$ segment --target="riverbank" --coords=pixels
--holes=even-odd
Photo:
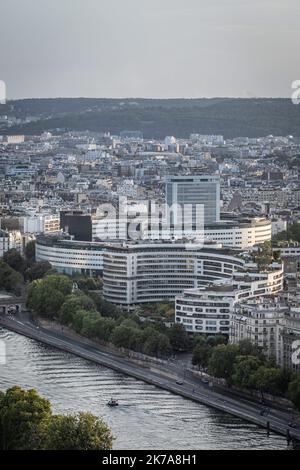
[[[29,320],[19,321],[21,320],[4,317],[0,317],[0,325],[15,332],[43,343],[63,350],[128,375],[189,399],[228,413],[291,438],[300,440],[300,429],[290,428],[288,424],[291,418],[290,413],[280,411],[276,409],[270,409],[267,416],[260,415],[260,408],[254,403],[249,400],[241,400],[231,397],[225,396],[192,377],[186,377],[181,385],[176,382],[176,377],[169,377],[156,367],[154,371],[152,367],[142,367],[128,359],[108,352],[100,350],[94,346],[88,345],[81,341],[69,338],[60,333],[55,333],[45,328],[32,324]]]

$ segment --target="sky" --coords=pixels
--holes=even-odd
[[[7,98],[12,99],[34,97],[107,97],[115,98],[136,97],[152,98],[199,97],[291,97],[291,83],[300,78],[300,29],[299,24],[300,0],[0,0],[0,79],[6,82]]]

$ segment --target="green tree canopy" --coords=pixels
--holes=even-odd
[[[18,272],[23,273],[26,266],[26,264],[20,253],[15,249],[11,249],[7,251],[6,251],[3,256],[3,261],[8,264],[11,268]]]
[[[87,412],[82,412],[72,415],[57,415],[52,417],[47,427],[47,433],[45,445],[45,450],[108,450],[112,449],[113,437],[110,429],[103,420]]]
[[[189,344],[188,336],[186,331],[183,325],[175,322],[169,330],[168,334],[170,342],[170,343],[174,351],[183,351],[187,349]]]
[[[46,274],[50,272],[52,268],[51,264],[47,261],[39,261],[41,262],[36,262],[32,264],[27,268],[26,273],[26,279],[27,279],[31,282],[35,280],[43,278]]]
[[[32,263],[35,261],[35,250],[36,244],[35,240],[31,240],[33,241],[30,241],[26,244],[24,252],[25,252],[25,256],[26,260]]]
[[[53,318],[57,316],[63,303],[64,303],[65,297],[71,294],[72,284],[69,278],[63,275],[50,275],[42,279],[34,281],[29,285],[28,290],[27,306],[33,311],[41,315],[49,318]]]
[[[45,421],[51,417],[51,405],[49,401],[39,396],[35,390],[24,390],[19,387],[13,387],[0,395],[0,447],[4,450],[13,450],[36,449],[40,447],[44,430],[43,428]]]
[[[95,416],[90,413],[81,412],[73,415],[53,415],[50,402],[46,399],[42,398],[35,390],[24,390],[19,387],[13,387],[4,393],[0,391],[0,450],[107,450],[112,449],[113,437],[110,429],[102,419]]]
[[[209,372],[213,376],[226,379],[230,384],[231,377],[233,373],[234,367],[234,363],[236,358],[240,353],[238,345],[232,344],[226,345],[222,344],[215,347],[212,352],[209,362],[208,366]]]
[[[252,374],[257,371],[257,370],[261,365],[261,361],[257,357],[248,355],[250,356],[237,356],[235,360],[232,377],[231,377],[233,384],[239,387],[244,388],[250,388],[253,386],[252,379]]]
[[[6,263],[2,261],[0,261],[0,289],[15,293],[15,294],[19,294],[21,289],[22,281],[23,283],[23,278],[21,274],[13,269]]]
[[[291,382],[290,382],[288,390],[289,396],[289,397],[297,409],[298,410],[300,411],[300,376],[298,373],[297,376],[296,374]]]

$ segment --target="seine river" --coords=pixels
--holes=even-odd
[[[5,341],[7,356],[6,365],[0,365],[0,389],[3,390],[17,384],[25,388],[35,388],[45,397],[51,400],[55,412],[89,411],[104,418],[112,428],[115,438],[114,449],[160,449],[164,450],[175,449],[286,449],[286,442],[283,437],[273,434],[268,439],[266,431],[246,422],[175,395],[72,355],[60,351],[0,328],[0,340]],[[119,408],[108,408],[105,403],[113,396],[119,399]]]

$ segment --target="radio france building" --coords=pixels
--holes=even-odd
[[[103,275],[103,294],[106,300],[127,308],[132,308],[137,304],[150,302],[171,301],[185,289],[198,287],[218,279],[230,279],[236,270],[242,270],[244,266],[244,260],[234,252],[222,249],[220,245],[203,245],[184,241],[168,242],[132,242],[128,243],[112,242],[82,242],[56,236],[38,236],[36,244],[36,260],[41,261],[49,261],[55,270],[62,273],[69,274],[79,273],[90,276]]]
[[[271,240],[272,230],[271,220],[263,218],[257,218],[223,221],[216,223],[207,225],[196,231],[188,226],[179,228],[174,225],[165,226],[159,222],[152,223],[153,219],[149,220],[147,215],[142,216],[138,215],[136,219],[132,214],[126,217],[110,216],[95,216],[74,213],[67,216],[61,214],[61,229],[74,236],[76,240],[89,241],[101,241],[110,240],[125,241],[130,240],[130,227],[139,226],[140,233],[136,232],[137,238],[145,241],[150,240],[180,240],[184,237],[193,239],[195,236],[207,242],[220,243],[225,247],[243,250],[250,249],[267,241]]]
[[[244,269],[244,260],[232,251],[221,249],[221,245],[200,245],[196,243],[176,242],[166,242],[143,242],[116,244],[107,245],[103,253],[103,295],[106,300],[126,308],[132,308],[141,303],[172,301],[186,289],[200,287],[218,279],[230,279],[235,271]]]
[[[92,277],[102,275],[103,271],[103,257],[104,243],[97,243],[81,241],[73,241],[70,237],[54,236],[44,236],[42,235],[37,237],[36,244],[36,261],[48,261],[54,269],[61,273],[71,275],[76,273]]]

